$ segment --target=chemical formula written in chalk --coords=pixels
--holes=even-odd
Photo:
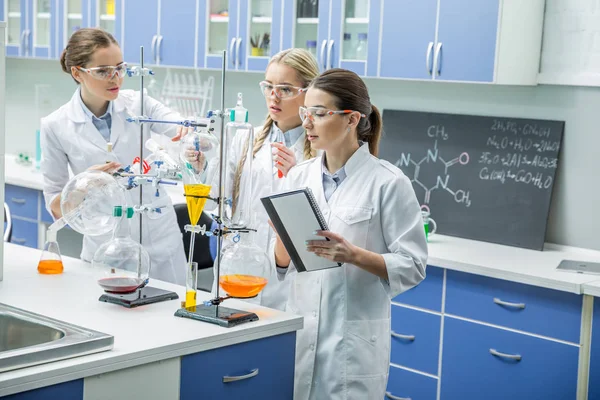
[[[425,193],[422,206],[428,207],[433,192],[440,189],[450,194],[456,203],[461,203],[468,207],[471,205],[470,192],[463,189],[449,188],[450,177],[449,168],[457,164],[464,165],[469,163],[469,154],[463,151],[459,156],[447,161],[439,154],[438,145],[438,140],[445,141],[449,140],[449,135],[443,125],[432,125],[427,128],[427,136],[431,138],[433,142],[433,149],[427,149],[425,156],[418,161],[414,160],[411,153],[401,153],[400,159],[396,161],[395,165],[404,171],[408,176],[413,175],[410,181],[424,189]],[[430,176],[434,176],[434,181],[425,179],[424,175]],[[434,172],[426,174],[423,173],[426,168]],[[411,174],[408,169],[414,167],[414,172]]]

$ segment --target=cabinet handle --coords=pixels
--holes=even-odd
[[[396,333],[393,331],[392,330],[391,335],[394,337],[401,339],[410,341],[414,341],[416,337],[414,336],[416,335],[404,335]]]
[[[161,60],[161,56],[163,36],[161,35],[159,35],[157,45],[157,63],[160,64]]]
[[[27,31],[25,30],[23,30],[21,34],[21,43],[20,50],[22,54],[20,55],[26,55],[25,52],[25,40]]]
[[[152,40],[151,47],[152,54],[154,62],[156,63],[157,58],[156,51],[156,45],[158,37],[157,35],[154,35]]]
[[[32,31],[30,30],[28,30],[27,37],[27,49],[28,55],[32,56],[32,48],[30,47],[30,43],[32,43],[31,36]]]
[[[233,67],[235,66],[234,47],[236,42],[236,38],[232,38],[229,49],[229,53],[231,54],[231,63]]]
[[[386,392],[385,394],[386,398],[393,400],[411,400],[411,398],[407,397],[400,397],[392,395],[390,392]]]
[[[251,378],[257,376],[259,373],[259,369],[257,368],[255,369],[254,369],[249,373],[245,375],[237,376],[224,376],[223,379],[223,383],[227,383],[232,382],[239,381]]]
[[[26,200],[25,199],[17,198],[11,198],[11,202],[18,204],[25,204],[26,202]]]
[[[431,56],[434,44],[433,42],[429,42],[429,44],[426,53],[426,68],[430,76],[431,74],[432,76],[432,71]]]
[[[241,61],[240,50],[242,41],[242,37],[238,37],[236,43],[236,59],[239,66],[241,66]]]
[[[331,57],[334,44],[334,40],[330,40],[329,43],[327,51],[327,61],[329,64],[329,68],[333,68],[333,64],[332,57]],[[327,70],[327,67],[326,68]]]
[[[490,354],[494,355],[494,356],[502,358],[507,359],[518,361],[520,361],[522,357],[523,356],[516,354],[517,355],[503,353],[496,351],[498,350],[493,349],[489,349]]]
[[[502,300],[498,298],[494,298],[493,301],[497,304],[503,306],[520,309],[525,309],[526,306],[525,303],[514,303],[502,301]]]
[[[441,68],[440,55],[442,47],[443,42],[438,42],[435,53],[434,58],[434,63],[436,67],[437,74],[438,76],[441,75]]]
[[[20,244],[24,244],[26,243],[26,239],[17,238],[13,236],[11,240],[12,243]]]
[[[325,58],[325,50],[327,42],[327,40],[323,40],[321,47],[320,54],[320,60],[318,61],[322,62],[322,63],[324,70],[327,69],[327,61]]]

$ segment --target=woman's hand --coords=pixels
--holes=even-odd
[[[183,137],[192,132],[193,132],[194,128],[192,127],[186,127],[179,125],[177,128],[177,132],[175,136],[171,139],[174,142],[180,141]]]
[[[282,172],[285,177],[291,168],[296,165],[296,159],[293,150],[287,148],[284,144],[275,142],[276,143],[271,143],[273,155],[273,159],[278,170]]]
[[[108,173],[112,173],[119,169],[121,166],[121,164],[117,162],[112,161],[104,164],[100,164],[89,167],[88,170],[97,170]]]
[[[275,233],[276,237],[275,250],[275,259],[277,266],[284,267],[288,267],[291,262],[291,258],[288,253],[279,236],[274,226],[270,220],[268,220],[268,223],[271,227]]]
[[[312,252],[317,255],[335,262],[356,264],[355,260],[359,249],[338,234],[330,231],[317,231],[317,235],[330,239],[329,241],[323,240],[312,240],[306,242],[307,247],[307,251]]]
[[[195,150],[195,149],[190,147],[186,149],[185,154],[186,161],[193,167],[196,172],[201,172],[204,170],[206,159],[205,155],[200,151]]]

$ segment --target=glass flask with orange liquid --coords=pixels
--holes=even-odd
[[[57,242],[57,232],[54,230],[47,230],[47,238],[38,266],[38,272],[42,274],[61,274],[64,269],[58,243]]]

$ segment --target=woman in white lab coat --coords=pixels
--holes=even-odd
[[[317,271],[297,273],[278,235],[274,242],[276,264],[282,280],[292,280],[287,309],[304,317],[304,328],[297,333],[294,400],[321,399],[384,399],[388,374],[390,351],[390,304],[393,297],[417,285],[425,276],[427,247],[419,205],[409,179],[395,166],[376,157],[382,126],[380,114],[375,106],[371,105],[367,89],[363,81],[354,73],[346,70],[332,69],[317,77],[310,86],[305,97],[305,106],[300,109],[308,139],[314,150],[324,150],[324,155],[297,165],[288,174],[286,189],[310,186],[331,230],[318,233],[330,241],[307,241],[307,249],[322,257],[342,263],[341,267]]]
[[[72,35],[61,57],[62,70],[71,75],[78,86],[70,101],[41,121],[42,172],[44,180],[44,195],[47,208],[54,218],[61,218],[60,201],[61,192],[69,179],[69,167],[75,175],[89,169],[96,169],[111,173],[120,166],[131,165],[140,152],[140,129],[137,124],[126,122],[127,117],[140,115],[140,93],[129,90],[120,90],[126,69],[121,50],[113,36],[100,29],[80,29]],[[142,243],[151,256],[151,278],[185,285],[186,262],[181,233],[172,207],[168,207],[154,220],[144,215]],[[182,118],[149,96],[144,96],[144,114],[155,119],[174,120]],[[100,236],[84,236],[81,258],[86,261],[91,261],[98,246],[111,238],[111,234]],[[177,131],[176,125],[157,125],[145,129],[143,143],[150,137],[151,131],[170,136],[177,140],[186,132]],[[155,189],[144,186],[143,202],[147,204],[172,205],[169,198],[162,189],[157,198]],[[135,216],[131,224],[132,239],[139,240],[139,216]],[[129,204],[139,204],[139,188],[127,192]],[[112,152],[108,152],[108,142],[112,143]]]
[[[256,244],[267,252],[273,233],[268,224],[268,217],[261,202],[260,198],[279,190],[285,181],[289,169],[297,163],[315,156],[316,152],[312,151],[306,137],[297,109],[304,104],[304,90],[319,73],[317,62],[309,51],[298,48],[283,50],[271,58],[266,71],[265,80],[260,83],[260,90],[264,94],[269,112],[263,126],[255,128],[255,139],[251,174],[252,184],[249,194],[239,188],[244,188],[251,172],[244,168],[248,147],[247,135],[237,134],[229,151],[229,157],[227,161],[226,196],[232,196],[234,204],[249,200],[258,234],[254,235]],[[264,306],[277,309],[284,309],[288,293],[287,282],[279,282],[275,270],[271,269],[272,275],[268,277],[267,285],[255,300]],[[198,157],[202,160],[199,152],[193,152],[189,155],[192,161]],[[218,182],[213,183],[213,191],[218,194]],[[193,164],[198,168],[203,162]]]

